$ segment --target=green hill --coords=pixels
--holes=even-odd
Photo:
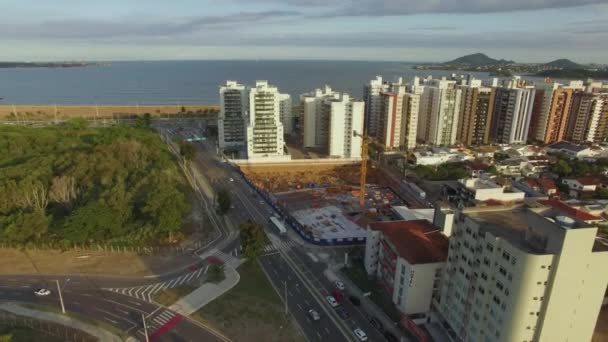
[[[451,61],[445,63],[443,64],[450,65],[473,66],[503,65],[508,64],[512,64],[515,62],[502,59],[498,60],[499,59],[494,59],[482,53],[476,53],[457,58]]]
[[[544,66],[553,68],[566,69],[582,69],[586,68],[582,65],[576,63],[568,59],[558,59],[545,64],[544,65]]]

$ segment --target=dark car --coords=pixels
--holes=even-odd
[[[382,323],[376,318],[371,316],[369,320],[371,325],[376,329],[382,332],[384,330],[383,327]]]
[[[398,338],[396,337],[391,333],[387,331],[384,334],[385,339],[389,342],[399,342]]]
[[[350,314],[342,307],[338,307],[336,310],[336,312],[340,318],[344,319],[348,319],[350,316]]]
[[[349,296],[348,298],[351,303],[356,306],[360,306],[361,302],[359,298],[354,296]]]

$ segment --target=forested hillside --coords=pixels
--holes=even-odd
[[[72,122],[66,126],[46,128],[0,127],[0,241],[23,244],[32,243],[49,243],[66,245],[115,242],[136,245],[165,243],[180,236],[182,219],[190,210],[187,194],[188,188],[171,154],[155,132],[150,129],[120,126],[105,128],[88,128],[80,122]]]

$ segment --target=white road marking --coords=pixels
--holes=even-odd
[[[130,314],[126,311],[116,308],[116,310],[126,315]]]
[[[182,277],[182,278],[178,285],[178,286],[181,285],[183,284],[181,283],[184,283],[186,279],[186,275],[185,275],[183,276]]]
[[[87,293],[82,294],[83,296],[92,297],[92,295]]]
[[[207,265],[205,268],[203,273],[206,274],[207,273],[209,268],[210,268],[210,265]]]
[[[105,317],[103,318],[115,324],[118,322],[116,321],[115,321],[109,318]]]
[[[186,282],[188,282],[192,279],[195,274],[195,272],[191,272],[191,274],[190,272],[186,278]]]
[[[319,338],[319,340],[322,340],[322,338],[321,334],[317,331],[316,333]]]
[[[141,306],[141,303],[129,301],[129,302],[138,306]]]
[[[168,286],[169,288],[173,288],[175,284],[179,279],[180,278],[175,278],[177,279],[174,279],[170,281]]]
[[[298,303],[297,302],[298,309],[299,307],[302,311],[303,310],[302,306]]]
[[[76,301],[72,301],[72,303],[76,305],[80,305],[80,302]]]

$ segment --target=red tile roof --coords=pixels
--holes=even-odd
[[[557,187],[554,180],[547,178],[540,178],[538,179],[537,180],[538,184],[539,184],[545,189],[549,190],[553,189],[557,189]]]
[[[439,230],[426,220],[411,220],[409,221],[401,221],[379,222],[370,223],[369,225],[372,230],[381,231],[385,236],[397,249],[399,255],[411,264],[421,264],[441,262],[446,261],[448,252],[448,238],[443,235]]]
[[[588,185],[595,185],[598,183],[598,179],[596,177],[590,176],[584,176],[586,177],[581,177],[576,180],[580,183],[580,184],[585,186]]]
[[[534,189],[540,186],[539,182],[537,182],[537,180],[533,178],[527,178],[526,181],[529,186]]]
[[[585,221],[594,221],[601,220],[601,217],[596,216],[591,214],[577,209],[572,207],[565,203],[558,200],[552,200],[542,200],[538,203],[552,207],[563,212],[568,215],[579,219]]]

